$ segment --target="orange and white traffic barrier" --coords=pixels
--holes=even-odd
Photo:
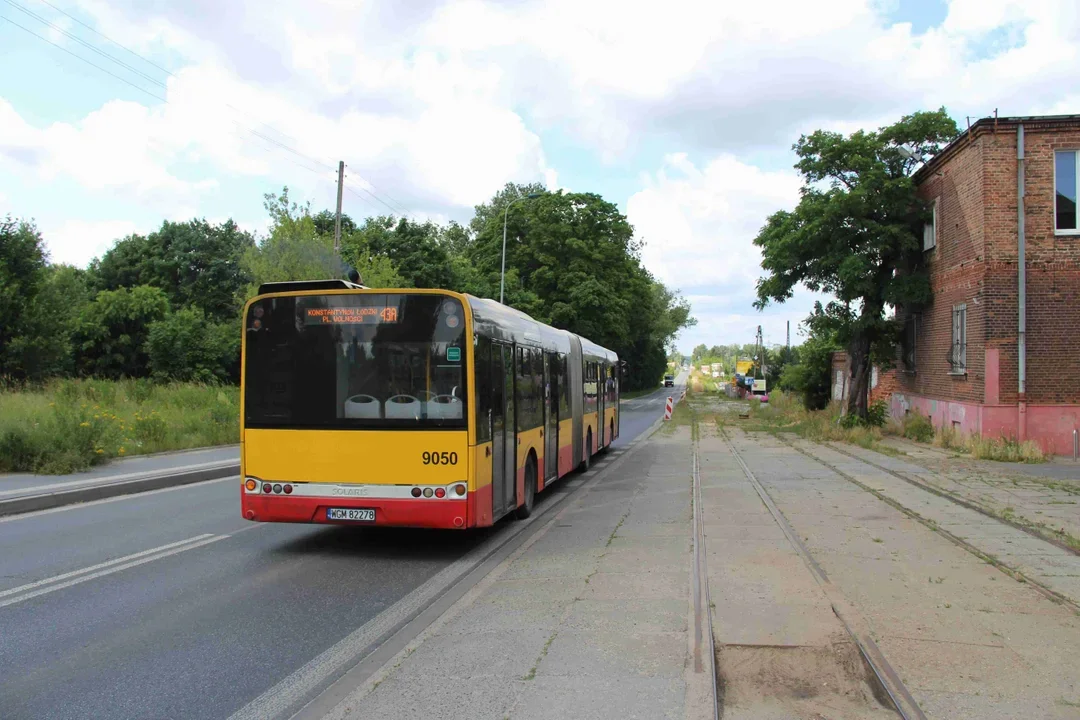
[[[673,410],[673,397],[667,397],[664,419],[666,421],[671,419]]]

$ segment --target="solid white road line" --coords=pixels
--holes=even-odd
[[[68,587],[167,557],[229,538],[231,535],[202,534],[186,539],[112,560],[82,569],[73,571],[25,585],[0,592],[0,597],[8,598],[0,601],[0,608],[5,607],[60,590]]]

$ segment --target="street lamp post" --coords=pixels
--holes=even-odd
[[[531,193],[523,197],[520,197],[508,203],[504,212],[504,229],[502,247],[502,261],[500,281],[500,304],[504,304],[505,269],[506,261],[507,220],[509,208],[516,203],[528,199],[533,199],[540,197],[540,193]]]

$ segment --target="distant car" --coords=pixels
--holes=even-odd
[[[674,375],[665,375],[664,380],[664,387],[674,387],[674,382],[675,380]]]

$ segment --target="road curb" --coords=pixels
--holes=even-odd
[[[55,508],[73,504],[81,503],[178,486],[227,477],[233,475],[239,477],[240,469],[239,461],[228,465],[177,472],[171,471],[161,472],[134,479],[110,483],[104,483],[66,490],[22,496],[0,501],[0,516],[20,514]]]

